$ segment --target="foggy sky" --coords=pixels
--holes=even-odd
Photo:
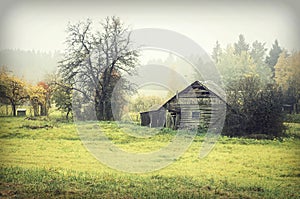
[[[0,2],[0,25],[1,29],[0,38],[0,49],[15,49],[52,51],[64,49],[64,41],[66,37],[65,29],[69,21],[74,22],[90,18],[97,22],[107,16],[115,15],[121,17],[122,20],[133,28],[164,28],[179,32],[194,40],[210,54],[217,39],[225,48],[228,43],[236,42],[239,34],[244,34],[247,42],[251,43],[256,40],[266,42],[266,47],[270,48],[275,39],[279,40],[280,45],[290,50],[294,49],[299,50],[300,39],[299,38],[300,32],[297,26],[299,23],[299,5],[296,0],[282,1],[173,1],[166,2],[162,1],[63,1],[5,0]]]

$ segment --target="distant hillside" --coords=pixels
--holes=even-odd
[[[52,53],[48,53],[36,51],[13,50],[0,50],[0,66],[7,66],[15,75],[23,78],[28,81],[33,82],[37,82],[43,80],[46,74],[51,73],[57,70],[57,66],[61,56],[58,52]]]

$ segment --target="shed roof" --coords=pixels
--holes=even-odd
[[[26,111],[26,109],[17,109],[17,111]]]

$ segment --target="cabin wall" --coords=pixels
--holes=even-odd
[[[152,127],[163,127],[165,126],[166,116],[165,110],[159,110],[157,111],[153,111],[149,112],[150,118],[150,122],[149,126]]]
[[[149,126],[150,122],[150,119],[149,112],[144,112],[146,113],[140,113],[141,122],[141,126]]]
[[[175,99],[169,102],[170,104],[169,106],[174,108],[180,110],[180,124],[176,127],[179,128],[186,129],[186,128],[190,129],[205,128],[209,125],[212,113],[212,106],[217,107],[218,105],[223,103],[220,98],[212,94],[206,90],[202,87],[195,88],[189,87],[191,88],[187,89],[178,96],[178,99]]]
[[[166,122],[166,111],[164,109],[160,109],[156,111],[151,111],[142,113],[140,114],[141,116],[141,124],[142,126],[157,127],[164,127]]]

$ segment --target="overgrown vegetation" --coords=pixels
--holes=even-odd
[[[284,114],[282,110],[282,94],[274,85],[269,85],[265,88],[262,88],[259,83],[259,79],[254,76],[249,76],[243,78],[234,84],[234,85],[227,97],[229,106],[224,129],[223,131],[224,135],[235,136],[241,136],[272,139],[275,137],[279,137],[284,136],[286,128],[283,123],[284,118]]]
[[[286,130],[283,125],[284,117],[284,110],[290,113],[297,113],[300,97],[299,74],[299,52],[295,52],[289,55],[285,49],[283,51],[276,39],[267,56],[266,54],[267,50],[264,42],[254,41],[251,45],[247,42],[243,35],[239,35],[239,39],[236,43],[229,45],[223,50],[218,42],[217,42],[212,55],[216,65],[220,72],[222,80],[224,84],[227,95],[227,101],[229,105],[224,134],[231,136],[242,136],[268,138],[278,137],[283,136]]]

